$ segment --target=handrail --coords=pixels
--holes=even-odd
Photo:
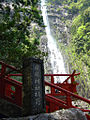
[[[14,79],[7,77],[4,78],[8,80],[6,81],[10,81],[10,82],[15,84],[18,85],[22,85],[22,82],[17,81]]]
[[[44,74],[44,76],[72,76],[72,74]],[[76,73],[76,74],[73,75],[75,76],[80,75],[80,73]]]
[[[8,77],[15,76],[22,76],[22,74],[8,74]]]
[[[84,112],[90,112],[90,110],[85,109],[74,106],[71,107],[76,108],[82,110]]]
[[[67,103],[66,102],[59,99],[51,95],[47,94],[46,96],[59,102],[67,105]]]
[[[4,62],[0,61],[1,66],[0,81],[0,97],[4,99],[8,100],[8,101],[18,105],[18,106],[22,106],[22,83],[11,78],[9,77],[12,76],[13,76],[13,74],[9,74],[12,73],[14,71],[16,71],[20,73],[18,74],[14,74],[14,77],[15,76],[19,76],[20,75],[21,76],[20,72],[21,73],[21,72],[13,66],[5,64]],[[9,70],[6,69],[9,68]],[[13,91],[12,89],[13,87]]]
[[[51,98],[54,102],[56,105],[56,101],[63,104],[65,108],[68,108],[69,107],[66,102],[59,99],[55,97],[48,94],[47,93],[46,98],[49,97],[51,101]],[[70,107],[75,108],[82,110],[84,112],[90,112],[90,110],[85,109],[77,107],[72,105],[72,106]],[[59,104],[58,103],[58,105],[59,105]],[[65,106],[66,105],[68,106]]]
[[[0,75],[1,80],[0,82],[3,84],[0,84],[4,86],[2,90],[0,87],[1,93],[3,96],[4,97],[8,100],[9,100],[20,106],[22,106],[22,83],[11,78],[9,77],[14,76],[22,76],[21,72],[17,69],[14,67],[10,65],[5,64],[4,62],[0,61],[0,63],[2,66],[1,72]],[[80,109],[85,112],[89,112],[88,111],[90,112],[90,110],[87,110],[76,107],[71,104],[72,100],[71,101],[71,96],[72,96],[90,104],[90,100],[87,100],[87,99],[77,95],[65,89],[54,84],[54,76],[68,76],[68,77],[63,83],[63,85],[68,84],[67,82],[69,79],[70,77],[71,79],[71,85],[73,85],[74,80],[74,76],[80,75],[80,73],[75,74],[76,71],[74,70],[72,74],[46,74],[43,76],[51,76],[51,82],[53,83],[46,82],[45,80],[45,84],[51,87],[51,93],[54,93],[56,88],[58,90],[60,90],[58,91],[64,92],[66,96],[66,100],[67,100],[66,102],[57,98],[53,96],[55,94],[46,94],[47,99],[53,102],[55,101],[55,103],[56,103],[64,108],[68,108],[71,107]],[[5,86],[7,86],[7,89],[9,84],[9,91],[11,86],[15,87],[16,91],[10,91],[15,93],[14,94],[15,100],[11,98],[5,94],[5,88],[6,90]],[[16,71],[20,73],[21,74],[9,74],[13,71]],[[13,70],[8,73],[7,73],[6,69],[7,67]]]
[[[18,69],[13,66],[7,64],[1,61],[0,60],[0,64],[2,64],[9,68],[10,68],[16,71],[20,71],[18,70],[16,70]]]
[[[3,93],[2,98],[3,98],[13,103],[19,105],[17,106],[22,106],[22,83],[10,78],[6,77],[2,80],[4,81],[4,85],[5,87],[3,89]],[[15,91],[11,90],[12,85],[14,88],[15,86]],[[13,94],[14,100],[11,96],[12,92]],[[8,88],[8,84],[10,87],[11,88]],[[9,96],[8,93],[8,92],[10,92]],[[7,89],[8,89],[8,90],[7,91]]]
[[[87,100],[87,99],[77,95],[73,93],[62,88],[51,83],[45,81],[45,84],[59,90],[65,93],[75,97],[86,102],[90,104],[90,100]]]
[[[50,101],[51,105],[51,107],[53,107],[52,104],[53,102],[54,104],[54,108],[56,104],[58,107],[58,108],[62,106],[62,108],[67,109],[65,108],[69,108],[66,104],[62,104],[62,102],[58,99],[52,96],[45,95],[46,101]],[[53,112],[52,109],[49,110],[52,112]],[[46,106],[48,106],[47,104]],[[57,108],[57,110],[58,110],[58,109]]]

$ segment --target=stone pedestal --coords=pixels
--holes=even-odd
[[[22,108],[16,105],[1,98],[0,99],[0,114],[1,114],[7,117],[18,117],[22,116]]]
[[[39,59],[29,58],[25,59],[24,58],[23,65],[23,114],[26,115],[34,115],[36,114],[45,112],[45,93],[44,78],[44,72],[43,61]]]

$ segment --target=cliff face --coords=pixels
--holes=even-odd
[[[90,98],[89,91],[90,91],[89,86],[89,82],[88,78],[89,80],[87,73],[85,73],[87,70],[83,62],[81,66],[79,66],[80,64],[79,58],[74,55],[74,53],[70,51],[69,52],[70,46],[73,50],[73,47],[71,43],[72,43],[71,29],[72,24],[73,20],[77,15],[78,14],[71,14],[71,12],[68,12],[67,8],[68,6],[68,4],[60,4],[59,2],[55,1],[54,2],[50,0],[48,0],[50,3],[47,8],[48,12],[48,16],[51,30],[52,34],[57,41],[57,42],[59,45],[60,49],[63,54],[64,59],[66,68],[68,70],[66,71],[70,73],[75,69],[78,71],[76,72],[81,72],[81,77],[76,78],[76,79],[79,84],[78,88],[77,89],[79,94],[83,96],[84,97]],[[73,60],[71,59],[74,58]]]
[[[55,3],[57,4],[53,4],[52,6],[52,4],[47,7],[48,11],[48,15],[51,31],[53,36],[56,40],[59,46],[60,50],[62,53],[64,60],[67,73],[73,72],[70,70],[71,67],[68,62],[68,58],[67,56],[64,48],[69,44],[70,40],[70,28],[69,30],[72,20],[72,15],[70,14],[68,14],[67,10],[63,7],[65,6]]]
[[[64,9],[64,6],[60,5],[56,5],[58,4],[54,5],[55,6],[51,5],[49,6],[48,7],[49,14],[48,12],[49,22],[51,27],[51,31],[53,34],[53,35],[56,39],[57,40],[59,41],[57,42],[64,43],[64,45],[67,45],[69,42],[69,36],[70,38],[69,34],[69,30],[68,26],[65,22],[67,19],[70,23],[72,18],[71,14],[68,14],[66,9]]]

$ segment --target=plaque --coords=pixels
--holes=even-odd
[[[45,93],[44,78],[44,72],[43,61],[39,59],[30,58],[26,58],[25,60],[24,58],[23,65],[23,105],[24,115],[33,115],[45,112]]]

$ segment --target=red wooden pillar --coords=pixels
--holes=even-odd
[[[71,78],[71,84],[73,84],[75,80],[74,78],[74,74]]]
[[[50,113],[55,111],[55,106],[54,102],[50,101]]]
[[[76,71],[74,70],[71,76],[71,84],[73,84],[74,80],[75,82],[74,75]]]
[[[51,94],[54,94],[55,92],[55,90],[52,86],[51,88]],[[55,77],[51,76],[51,83],[54,84],[54,78]]]
[[[66,96],[67,107],[69,108],[72,107],[72,102],[71,95],[67,93]]]
[[[74,81],[75,83],[74,75],[76,71],[74,70],[71,76],[71,92],[72,92],[76,91],[74,90],[75,88]]]
[[[16,104],[19,104],[17,105],[22,106],[22,86],[17,86],[15,89],[15,94]]]
[[[5,91],[5,82],[4,75],[6,71],[6,67],[3,63],[2,65],[0,78],[0,97],[4,97]]]
[[[11,85],[9,84],[5,84],[5,96],[11,97]]]

